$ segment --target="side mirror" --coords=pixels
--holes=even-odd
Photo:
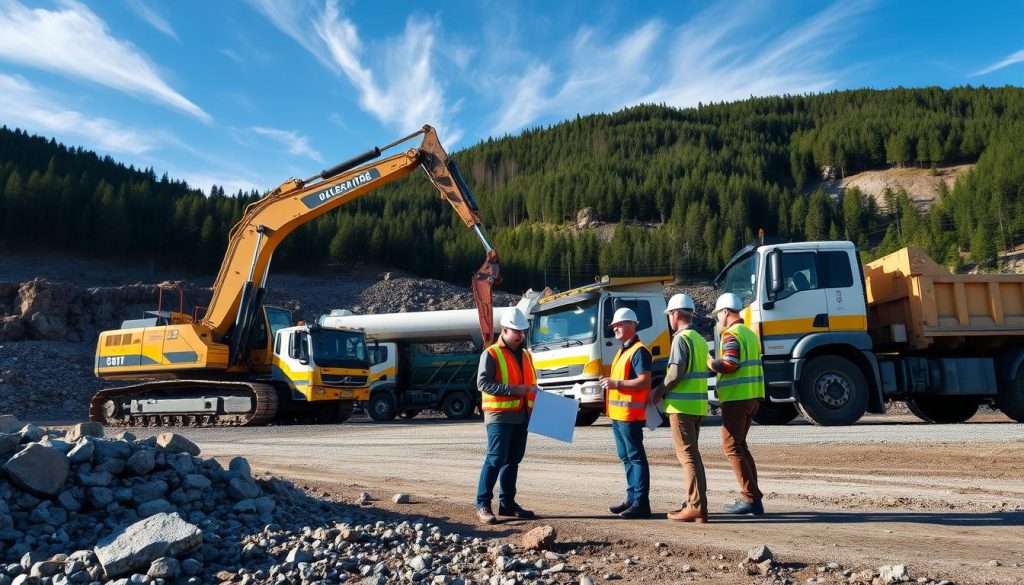
[[[778,293],[784,290],[785,286],[782,268],[782,251],[776,249],[769,253],[768,258],[768,297],[770,301],[776,300]]]

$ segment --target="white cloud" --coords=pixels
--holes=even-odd
[[[163,15],[158,12],[147,0],[129,0],[127,5],[138,16],[144,21],[160,32],[177,41],[179,41],[177,34]]]
[[[154,133],[122,127],[118,122],[103,118],[90,118],[79,112],[56,104],[53,100],[21,77],[0,74],[0,119],[9,127],[19,127],[30,132],[72,138],[90,148],[105,152],[141,155],[156,149],[162,141]]]
[[[51,10],[27,8],[15,0],[0,0],[0,58],[60,74],[76,77],[168,105],[208,123],[212,119],[205,111],[169,86],[159,75],[144,53],[132,44],[112,37],[106,23],[85,6],[73,0],[63,0],[59,9]]]
[[[522,129],[543,119],[562,119],[578,113],[606,112],[641,103],[661,103],[684,108],[703,102],[740,100],[755,95],[773,95],[822,91],[835,86],[835,73],[826,69],[825,60],[847,39],[855,19],[870,2],[838,2],[786,30],[769,30],[771,8],[752,1],[739,3],[719,2],[675,29],[668,30],[662,21],[650,20],[619,36],[586,27],[579,29],[571,45],[551,59],[531,58],[521,72],[510,79],[505,75],[504,85],[513,88],[500,98],[491,133],[500,134]]]
[[[447,103],[442,83],[434,70],[435,60],[440,50],[437,46],[438,23],[428,18],[410,16],[401,35],[397,38],[382,39],[374,51],[366,51],[356,24],[342,14],[336,0],[325,0],[322,11],[307,3],[288,3],[271,0],[250,0],[279,30],[291,37],[313,55],[326,67],[347,78],[357,88],[360,107],[385,124],[404,132],[414,130],[426,123],[433,124],[438,130],[444,144],[449,147],[461,138],[463,131],[452,127],[453,107]],[[366,53],[380,56],[375,59],[366,58]]]
[[[257,134],[271,139],[283,145],[287,148],[289,153],[295,156],[304,156],[309,158],[318,162],[323,162],[322,155],[309,145],[309,138],[296,132],[266,127],[254,127],[250,130]]]
[[[982,69],[971,75],[973,76],[978,76],[987,74],[1011,65],[1024,62],[1024,50],[1020,50],[1012,54],[998,62]]]

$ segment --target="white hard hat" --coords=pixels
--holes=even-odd
[[[500,325],[505,328],[513,329],[523,331],[527,330],[529,327],[529,322],[523,313],[517,308],[513,308],[510,310],[505,312],[500,321]]]
[[[739,297],[733,293],[724,293],[718,298],[712,315],[717,315],[721,310],[726,309],[735,312],[739,312],[743,306]]]
[[[628,321],[638,323],[638,318],[633,310],[624,307],[617,310],[614,314],[611,325],[618,323]]]
[[[672,296],[669,301],[666,309],[663,313],[669,314],[677,310],[687,311],[691,312],[695,310],[695,305],[691,297],[686,294],[680,293]]]

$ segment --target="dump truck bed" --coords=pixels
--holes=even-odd
[[[936,263],[923,250],[908,247],[864,265],[869,318],[869,330],[877,349],[904,350],[963,351],[981,353],[1024,344],[1024,274],[952,274]]]

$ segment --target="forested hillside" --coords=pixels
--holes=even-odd
[[[815,95],[762,98],[681,109],[646,104],[611,114],[589,116],[475,145],[454,155],[477,197],[488,232],[502,257],[506,284],[512,289],[582,280],[596,274],[671,273],[684,278],[713,274],[759,228],[788,240],[850,238],[871,256],[909,244],[920,246],[950,266],[970,261],[991,265],[999,250],[1014,246],[1024,234],[1024,88],[986,88],[862,90]],[[218,187],[208,196],[182,182],[120,165],[111,159],[4,128],[0,133],[0,241],[11,246],[33,245],[101,254],[167,258],[215,271],[223,253],[227,231],[256,193],[225,194]],[[305,263],[377,262],[409,268],[419,274],[463,281],[483,259],[479,245],[418,172],[310,224],[287,240],[274,261],[278,271]],[[978,165],[959,180],[926,215],[919,215],[905,194],[893,193],[882,207],[853,189],[838,201],[815,189],[824,172],[836,176],[897,165],[933,166],[975,160]],[[582,208],[593,208],[601,222],[617,223],[610,241],[603,241],[595,228],[576,229],[575,218]],[[371,146],[361,138],[350,146],[353,154]]]

